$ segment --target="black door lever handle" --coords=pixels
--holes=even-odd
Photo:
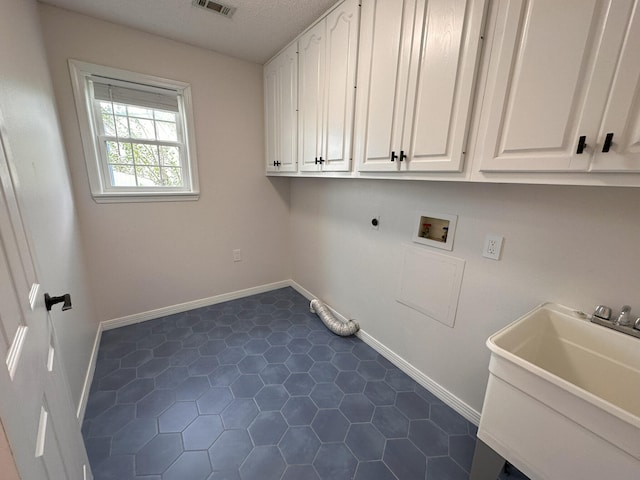
[[[61,296],[52,297],[46,292],[44,296],[45,298],[45,304],[47,311],[51,311],[53,305],[63,302],[62,311],[70,310],[72,307],[70,295],[68,293]]]

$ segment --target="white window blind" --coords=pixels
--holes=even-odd
[[[146,86],[99,77],[91,77],[90,81],[93,83],[94,96],[95,100],[111,101],[115,103],[119,103],[169,111],[178,112],[179,110],[178,94],[174,91]]]

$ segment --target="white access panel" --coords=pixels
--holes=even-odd
[[[399,285],[396,300],[401,303],[441,323],[450,327],[454,326],[465,263],[463,259],[445,255],[433,253],[422,248],[405,245]]]

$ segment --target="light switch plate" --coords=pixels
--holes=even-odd
[[[500,260],[501,251],[502,249],[503,237],[496,235],[486,235],[484,245],[483,252],[483,256],[490,259],[496,260]]]

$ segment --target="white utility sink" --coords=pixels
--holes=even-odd
[[[480,439],[534,480],[542,479],[577,480],[601,479],[640,480],[640,339],[591,323],[585,315],[563,306],[554,304],[543,304],[490,337],[486,343],[491,351],[490,374],[478,435]]]

